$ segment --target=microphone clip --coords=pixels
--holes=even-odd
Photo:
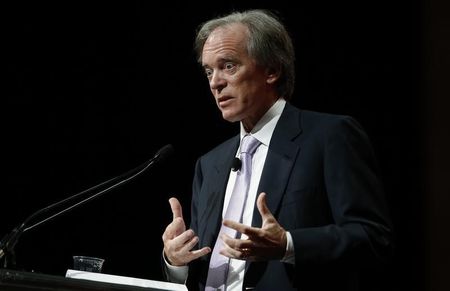
[[[232,165],[231,167],[232,171],[236,172],[241,169],[242,163],[242,162],[239,158],[235,157],[233,160]]]

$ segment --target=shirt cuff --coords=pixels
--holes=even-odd
[[[165,264],[165,268],[164,268],[168,281],[172,282],[173,283],[185,284],[188,276],[188,272],[189,268],[188,266],[174,266],[169,263],[165,256],[163,250],[163,257]]]
[[[295,262],[295,254],[293,240],[291,235],[290,232],[286,232],[287,243],[286,246],[286,251],[284,256],[281,261],[285,263],[293,264],[294,266]]]

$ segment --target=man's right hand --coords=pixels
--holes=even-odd
[[[164,245],[164,254],[171,265],[178,266],[186,265],[193,260],[194,260],[211,252],[211,248],[207,247],[197,250],[192,250],[198,242],[198,237],[191,229],[187,230],[182,214],[182,208],[180,203],[177,199],[172,197],[169,201],[173,216],[173,220],[166,228],[162,236],[162,238]]]

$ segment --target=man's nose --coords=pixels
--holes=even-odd
[[[220,92],[226,85],[226,81],[221,72],[219,71],[214,71],[211,77],[209,82],[211,90],[217,90]]]

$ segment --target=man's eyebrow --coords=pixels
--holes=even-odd
[[[221,64],[228,62],[235,62],[236,64],[237,60],[235,57],[231,56],[224,56],[217,59],[216,63]],[[210,66],[206,64],[204,64],[201,66],[205,69],[206,68],[210,68]]]
[[[237,61],[237,58],[235,56],[231,55],[226,55],[222,57],[219,60],[219,61],[226,62],[230,61],[235,62]]]

